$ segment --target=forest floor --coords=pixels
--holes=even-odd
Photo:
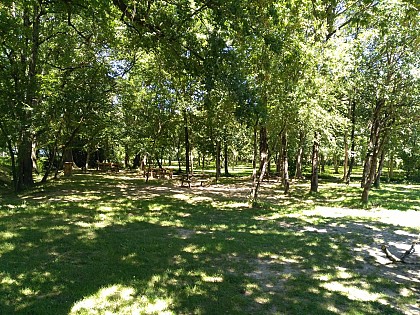
[[[292,182],[290,194],[284,195],[278,181],[264,182],[261,188],[258,208],[249,208],[247,202],[251,187],[249,177],[223,178],[219,184],[202,185],[193,182],[191,188],[181,187],[178,180],[151,180],[147,183],[136,173],[121,173],[115,174],[78,174],[36,188],[19,196],[0,195],[0,314],[105,314],[222,314],[420,314],[420,244],[405,263],[391,263],[380,248],[383,243],[397,256],[405,252],[420,236],[420,185],[384,184],[380,189],[372,191],[370,207],[360,205],[360,189],[356,183],[348,186],[329,180],[321,180],[319,193],[310,194],[308,181]]]

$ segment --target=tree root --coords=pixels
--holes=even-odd
[[[385,244],[381,245],[381,249],[385,254],[389,260],[393,263],[408,263],[404,260],[408,257],[415,252],[415,245],[416,245],[420,242],[416,241],[413,241],[411,246],[408,250],[404,251],[406,252],[399,257],[398,257],[392,254],[389,250],[387,245]]]

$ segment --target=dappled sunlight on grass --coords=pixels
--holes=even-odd
[[[246,204],[250,186],[249,178],[227,178],[225,185],[194,186],[190,189],[181,187],[179,182],[154,180],[147,183],[135,173],[102,174],[76,174],[16,197],[9,196],[0,207],[0,313],[77,314],[246,314],[340,314],[414,314],[420,310],[415,298],[418,294],[418,270],[408,263],[404,268],[389,264],[378,246],[386,242],[396,254],[404,252],[410,242],[418,238],[420,226],[415,204],[419,194],[418,186],[386,186],[373,197],[374,201],[388,195],[403,204],[401,211],[394,210],[395,201],[386,201],[370,209],[357,208],[360,190],[357,186],[331,185],[323,180],[319,194],[309,194],[308,183],[303,180],[292,185],[290,195],[283,195],[280,183],[272,181],[262,184],[259,207],[252,209]],[[420,259],[417,251],[409,262],[417,263]]]
[[[112,285],[101,289],[93,295],[75,303],[70,312],[69,315],[88,314],[102,314],[106,313],[119,314],[174,314],[168,308],[172,302],[170,298],[150,298],[146,296],[138,296],[136,291],[134,288],[121,285]]]

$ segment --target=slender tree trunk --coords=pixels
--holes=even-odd
[[[265,126],[260,127],[260,173],[259,177],[255,175],[255,178],[253,182],[253,188],[251,192],[251,200],[250,204],[251,206],[255,206],[258,196],[258,192],[260,185],[264,178],[267,169],[268,163],[268,151],[267,134],[267,130]]]
[[[226,140],[225,138],[224,147],[224,170],[225,176],[229,176],[228,163],[228,145]]]
[[[393,178],[394,174],[394,154],[391,150],[389,159],[388,164],[388,177],[390,181]]]
[[[187,114],[186,109],[184,112],[184,123],[185,141],[185,152],[186,172],[187,176],[189,176],[190,172],[190,159],[189,161],[190,155],[190,151],[189,132]]]
[[[384,99],[377,100],[372,122],[371,130],[368,148],[365,160],[364,166],[364,170],[362,180],[362,186],[363,190],[362,195],[362,202],[366,204],[368,203],[369,193],[370,192],[375,175],[378,155],[381,148],[380,135],[381,132],[380,117],[379,117],[382,107],[385,103]]]
[[[348,134],[347,130],[345,130],[344,137],[344,155],[343,172],[343,180],[345,183],[348,168],[349,160],[349,153],[348,138]]]
[[[334,153],[333,158],[334,170],[334,174],[339,174],[339,163],[337,153]]]
[[[295,177],[296,179],[300,179],[303,178],[302,173],[302,161],[304,144],[305,140],[304,138],[304,134],[301,130],[299,133],[299,146],[296,155],[296,162]]]
[[[178,138],[177,147],[177,154],[178,168],[178,172],[181,173],[181,152],[180,154],[181,150],[181,142],[180,138]]]
[[[380,157],[377,171],[375,176],[374,185],[375,188],[380,188],[381,180],[381,179],[383,168],[385,156],[385,150],[383,149],[382,148]]]
[[[56,140],[53,146],[53,149],[52,154],[49,155],[49,161],[48,166],[45,172],[41,181],[41,183],[43,183],[47,182],[48,177],[54,164],[55,158],[56,158],[57,148],[57,142]]]
[[[130,160],[129,150],[128,146],[125,146],[125,150],[124,163],[125,168],[129,168]],[[90,152],[88,148],[87,153],[88,151],[88,155],[90,155]],[[86,170],[88,169],[88,165],[86,165]],[[88,164],[88,159],[87,162]]]
[[[217,183],[221,175],[221,145],[220,140],[217,140],[216,143],[216,183]]]
[[[290,184],[289,180],[288,161],[288,147],[287,136],[287,132],[285,129],[282,133],[281,137],[281,141],[282,145],[281,148],[282,154],[281,152],[282,164],[282,182],[284,186],[284,192],[285,194],[289,193]]]
[[[312,157],[312,168],[311,183],[311,187],[310,191],[313,192],[318,192],[318,181],[319,161],[319,133],[315,131],[315,136],[313,144]]]
[[[350,161],[348,166],[348,170],[344,181],[345,181],[346,184],[349,184],[351,179],[352,170],[354,166],[355,162],[355,131],[356,117],[355,113],[356,101],[354,100],[352,101],[351,112],[351,132],[350,141],[351,145],[350,154]]]
[[[86,153],[86,158],[84,168],[86,173],[86,171],[87,171],[89,167],[89,163],[91,155],[91,150],[88,149]],[[127,152],[125,158],[128,159],[128,154]],[[128,164],[129,163],[125,163],[126,168]]]

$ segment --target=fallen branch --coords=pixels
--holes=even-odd
[[[385,244],[381,245],[381,250],[384,252],[388,259],[392,261],[392,263],[400,263],[398,262],[404,263],[408,263],[404,260],[408,257],[415,252],[415,245],[419,243],[417,241],[413,241],[411,246],[408,250],[404,251],[406,252],[399,257],[398,257],[392,254],[389,250],[387,245]]]

